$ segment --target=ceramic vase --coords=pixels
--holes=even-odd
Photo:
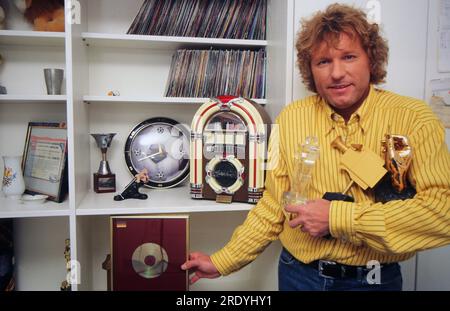
[[[25,184],[22,171],[21,164],[21,156],[3,156],[4,165],[3,184],[2,190],[7,198],[15,199],[19,199],[25,190]]]

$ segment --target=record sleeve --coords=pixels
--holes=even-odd
[[[188,216],[113,216],[111,220],[111,245],[112,259],[111,270],[113,291],[188,291],[188,272],[181,270],[181,265],[188,259],[188,248],[189,220]]]

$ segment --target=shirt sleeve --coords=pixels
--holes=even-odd
[[[416,187],[416,194],[414,198],[405,200],[395,200],[383,204],[369,202],[353,203],[338,201],[332,201],[330,211],[330,232],[333,237],[348,241],[356,245],[365,244],[379,252],[399,254],[418,251],[442,246],[450,243],[450,155],[445,142],[445,130],[436,118],[417,125],[418,129],[408,136],[413,147],[413,159],[410,169],[410,179]]]
[[[254,260],[267,247],[269,243],[277,239],[279,234],[283,230],[284,215],[280,205],[282,193],[289,189],[289,182],[286,164],[280,141],[280,134],[281,130],[279,125],[275,124],[272,129],[268,151],[268,160],[266,173],[265,190],[262,197],[254,208],[249,213],[243,224],[236,228],[230,241],[222,249],[211,255],[211,259],[213,263],[222,275],[227,275],[240,269]]]

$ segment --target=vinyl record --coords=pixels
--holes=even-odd
[[[165,272],[168,266],[168,257],[167,253],[164,248],[159,245],[155,243],[145,243],[136,248],[132,256],[132,265],[135,272],[142,277],[148,279],[154,278],[158,277]]]

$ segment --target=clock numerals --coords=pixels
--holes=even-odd
[[[164,172],[160,171],[155,175],[156,179],[157,179],[162,181],[166,179],[165,176]]]
[[[143,152],[139,149],[134,149],[133,152],[133,154],[137,157],[141,155],[142,153]]]

